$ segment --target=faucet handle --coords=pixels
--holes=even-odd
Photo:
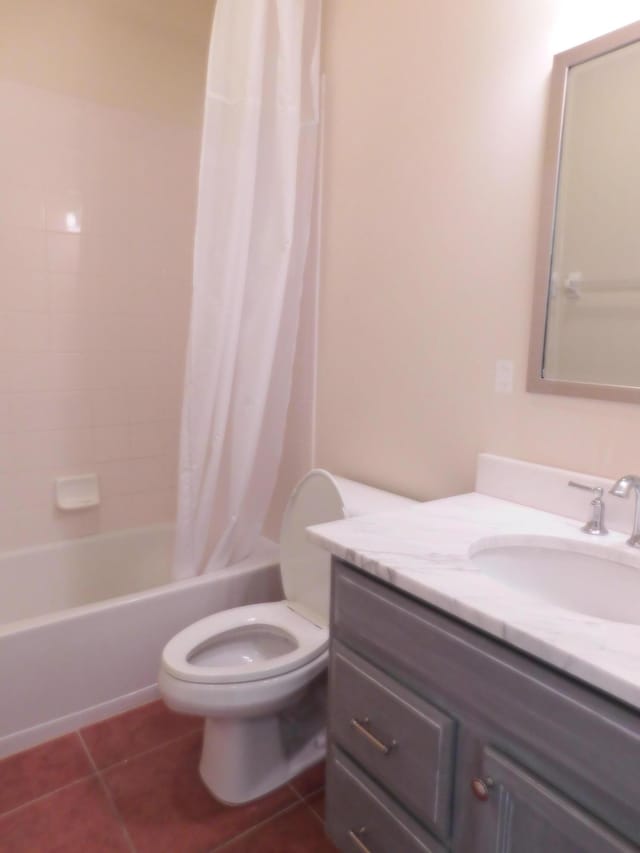
[[[591,503],[593,509],[592,518],[580,529],[584,532],[591,535],[607,535],[608,531],[604,523],[604,511],[605,507],[602,499],[603,493],[603,488],[599,486],[591,486],[573,481],[568,481],[569,486],[590,492],[595,495]]]
[[[602,498],[603,492],[603,488],[599,486],[595,487],[585,484],[574,481],[569,481],[568,484],[569,486],[591,492],[595,494],[597,498]]]

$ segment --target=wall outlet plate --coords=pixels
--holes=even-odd
[[[510,360],[497,360],[495,371],[495,389],[496,393],[512,393],[513,387],[514,363]]]

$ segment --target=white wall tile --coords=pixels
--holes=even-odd
[[[12,82],[0,82],[0,296],[0,550],[174,518],[178,436],[189,306],[199,133],[148,117]],[[102,491],[101,507],[78,515],[60,513],[53,505],[53,486],[56,475],[98,472]]]
[[[41,391],[28,393],[18,393],[9,398],[10,423],[13,431],[34,430],[47,430],[91,426],[92,422],[91,397],[88,391]]]
[[[0,287],[0,311],[38,311],[43,312],[48,310],[49,304],[48,282],[45,270],[22,270],[14,268],[9,268],[3,272]]]
[[[0,225],[12,227],[38,229],[42,229],[44,225],[44,215],[45,209],[42,190],[36,187],[14,183],[4,184],[0,196]]]
[[[51,232],[46,235],[47,255],[47,268],[49,272],[73,275],[79,271],[80,253],[82,237],[77,234],[67,234]]]
[[[131,457],[129,426],[115,426],[108,426],[96,427],[94,431],[95,449],[95,460],[99,462],[111,460],[122,460]]]
[[[0,312],[0,350],[24,351],[33,352],[45,351],[49,349],[50,342],[48,313],[42,312],[14,311],[16,312]]]

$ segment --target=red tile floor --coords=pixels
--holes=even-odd
[[[199,779],[198,770],[202,720],[169,712],[161,702],[154,702],[10,757],[0,760],[0,853],[207,853],[220,850],[229,853],[325,853],[337,850],[325,836],[322,819],[324,800],[324,767],[318,764],[275,792],[246,805],[231,808],[216,802]]]

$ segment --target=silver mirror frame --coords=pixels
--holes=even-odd
[[[551,78],[541,200],[541,210],[535,272],[533,311],[531,327],[527,383],[527,391],[531,392],[599,399],[623,402],[640,402],[640,387],[595,384],[542,378],[551,265],[566,91],[569,70],[574,66],[640,40],[640,21],[622,28],[558,54],[554,58]]]

